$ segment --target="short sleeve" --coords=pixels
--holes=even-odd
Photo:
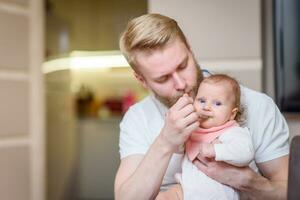
[[[254,127],[251,131],[253,135],[253,141],[256,152],[255,155],[255,161],[258,163],[264,162],[278,158],[289,154],[289,146],[288,142],[289,134],[289,130],[286,122],[284,118],[279,110],[276,105],[271,98],[265,95],[261,94],[263,97],[259,103],[259,108],[251,114],[252,120],[252,127]]]
[[[145,133],[147,130],[143,119],[142,114],[139,110],[133,107],[131,107],[124,116],[120,124],[119,150],[121,159],[126,157],[127,156],[137,154],[145,154],[149,146]]]

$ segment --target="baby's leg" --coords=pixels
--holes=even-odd
[[[163,192],[160,192],[157,196],[155,200],[183,200],[183,193],[182,188],[180,184],[177,184],[171,187],[167,190]]]

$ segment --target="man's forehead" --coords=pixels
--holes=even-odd
[[[148,51],[142,51],[136,52],[135,57],[135,61],[137,65],[141,72],[145,71],[147,73],[154,71],[157,73],[162,74],[166,73],[171,69],[178,67],[188,56],[188,52],[180,49],[174,49],[170,48],[168,49],[159,49]]]
[[[135,56],[138,61],[141,60],[138,58],[143,57],[143,58],[148,57],[158,58],[162,56],[166,57],[169,56],[173,56],[173,60],[175,57],[174,53],[175,54],[181,54],[186,53],[187,49],[188,50],[186,46],[181,40],[177,39],[176,40],[172,40],[167,43],[164,45],[152,48],[145,48],[147,49],[138,50],[138,49],[134,51]]]

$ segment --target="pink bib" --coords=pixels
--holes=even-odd
[[[192,133],[190,137],[186,143],[186,147],[185,148],[188,158],[192,161],[196,158],[199,153],[199,145],[202,143],[210,143],[223,133],[225,130],[234,126],[238,126],[238,124],[235,120],[231,120],[222,125],[217,127],[213,127],[208,129],[200,128],[200,127],[195,131]]]

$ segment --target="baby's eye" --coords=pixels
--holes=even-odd
[[[200,104],[204,104],[206,102],[205,99],[199,99]]]
[[[217,106],[221,106],[223,104],[219,101],[215,101],[215,105]]]

